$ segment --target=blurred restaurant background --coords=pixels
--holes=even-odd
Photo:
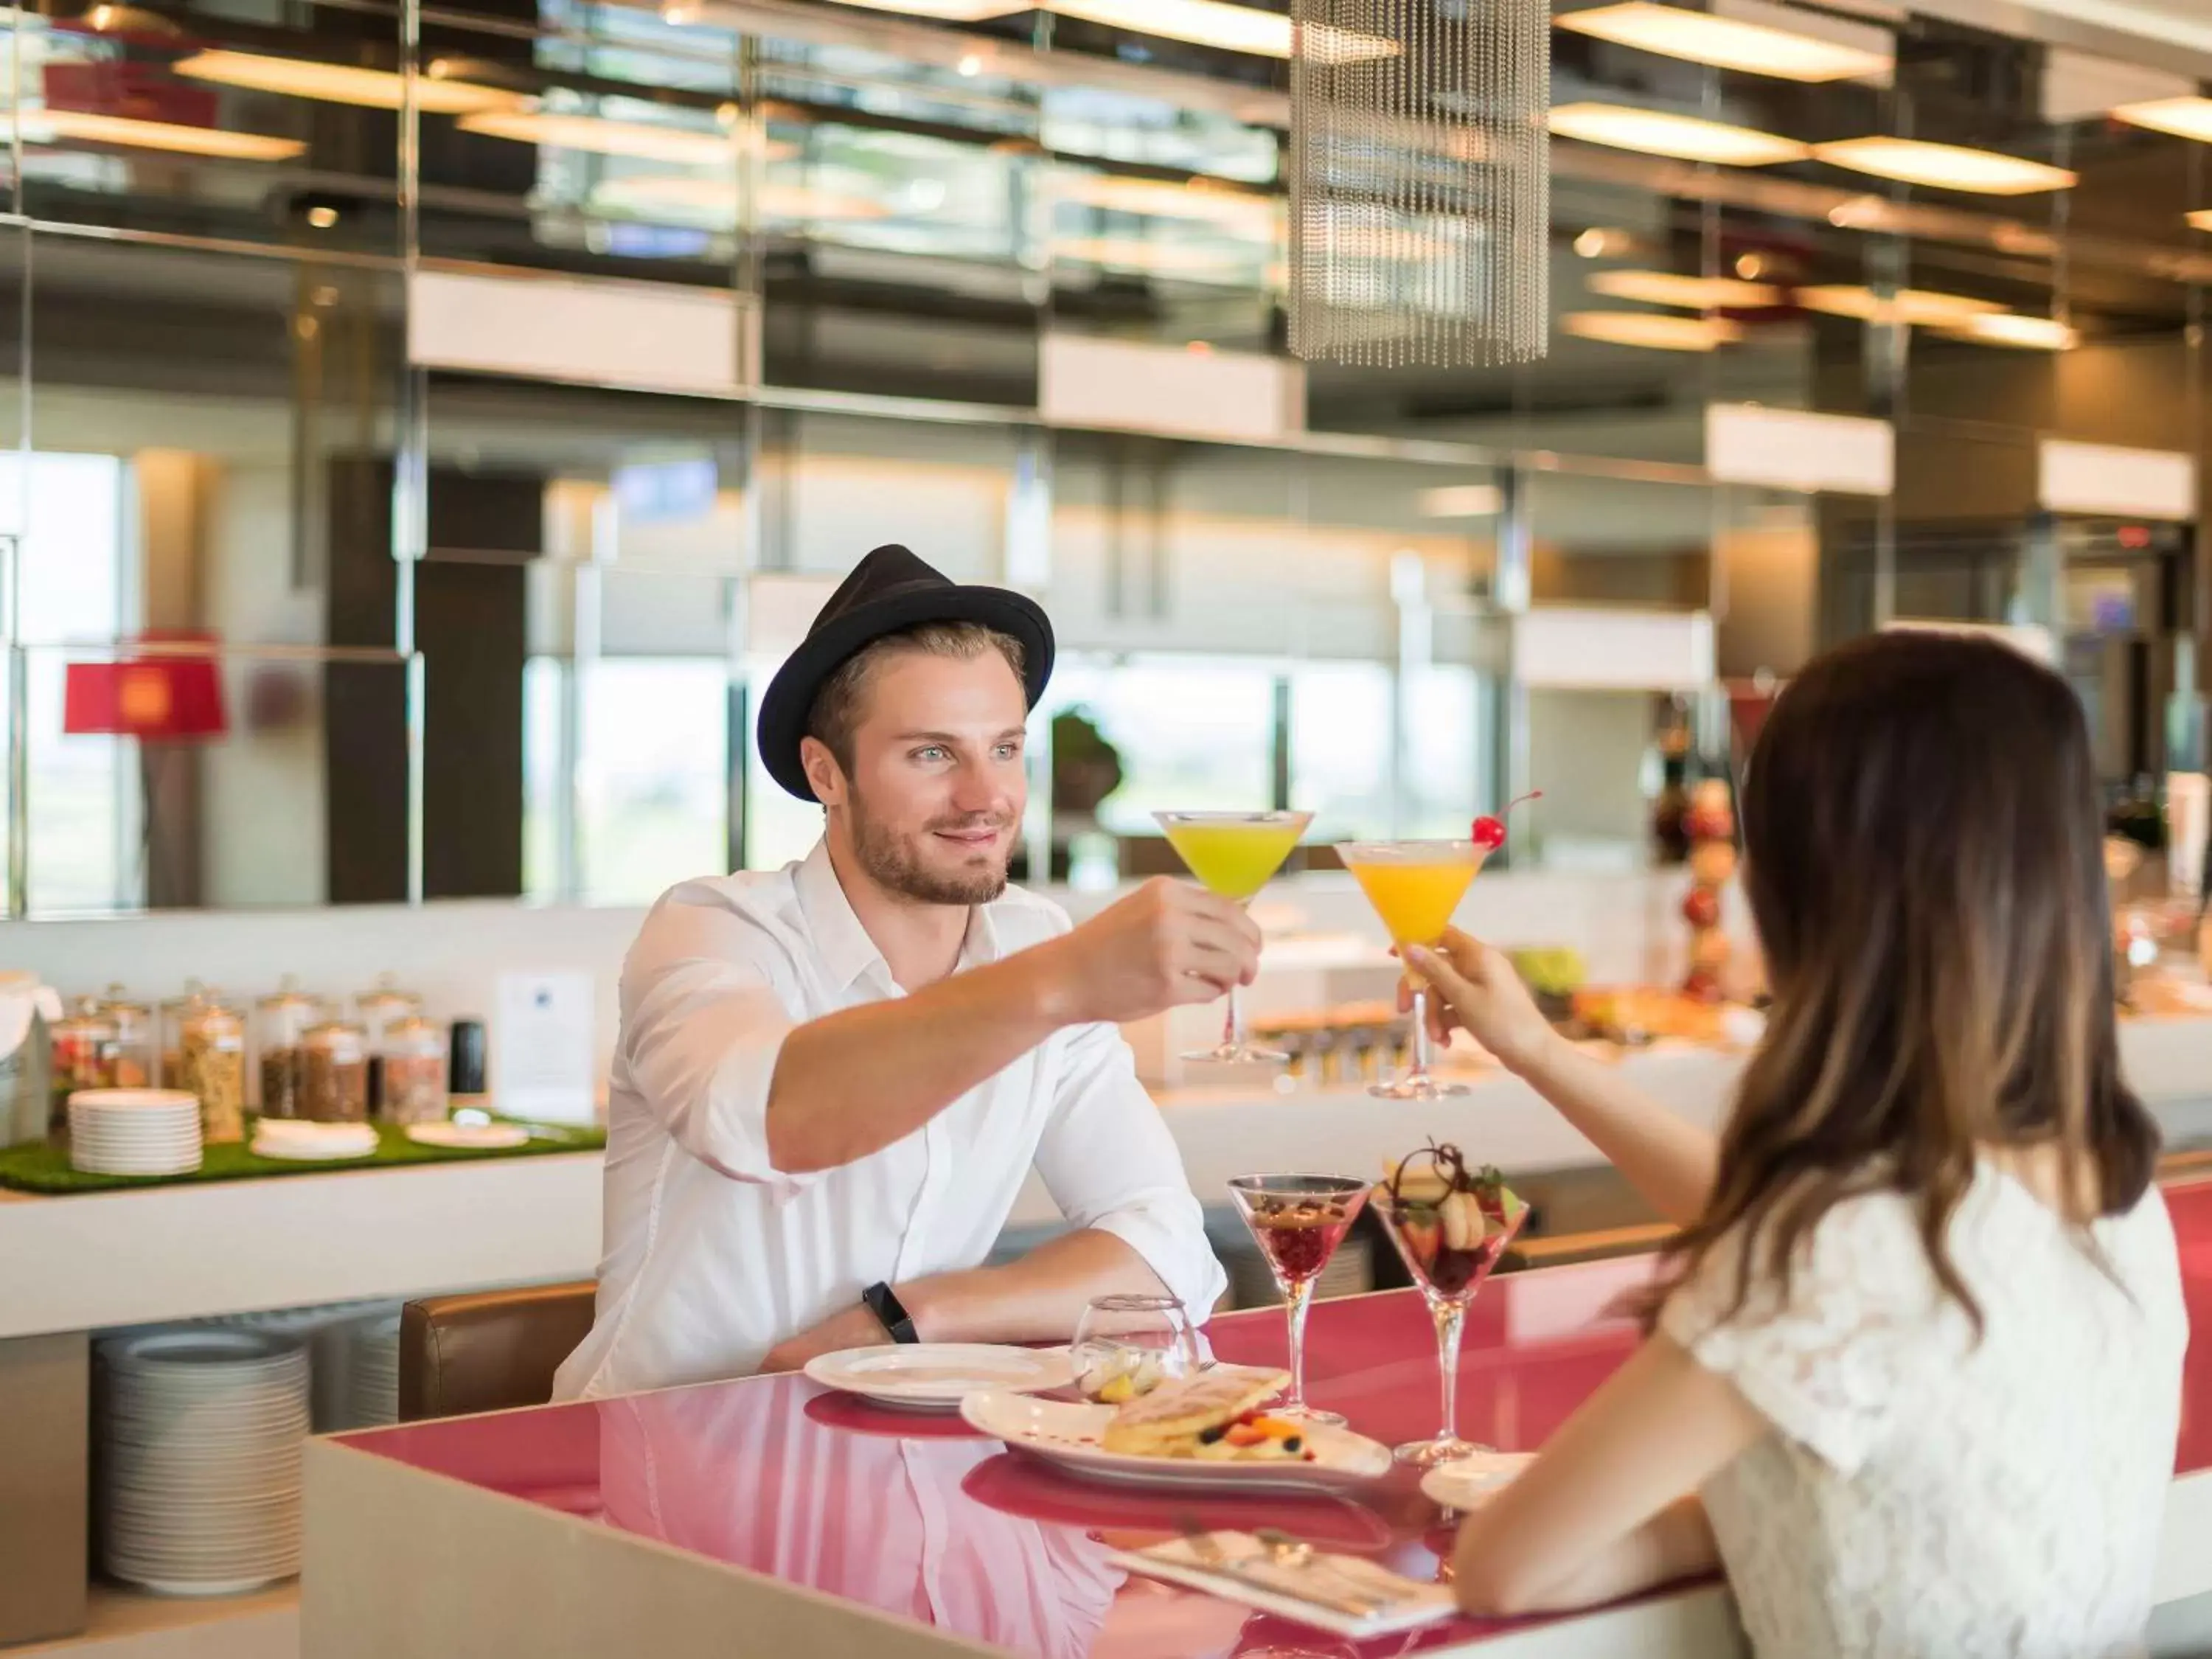
[[[747,750],[752,697],[831,584],[870,545],[900,540],[957,576],[1021,586],[1047,603],[1066,654],[1038,723],[1031,857],[1088,882],[1158,866],[1153,807],[1295,804],[1318,811],[1312,837],[1443,834],[1524,787],[1546,792],[1515,861],[1607,872],[1647,864],[1669,760],[1725,771],[1729,710],[1831,641],[1909,619],[2031,629],[2089,704],[2116,822],[2155,811],[2166,772],[2199,769],[2197,538],[2212,125],[2212,24],[2179,0],[2092,25],[2075,6],[1716,3],[1796,45],[1748,73],[1582,31],[1564,3],[1554,31],[1548,356],[1495,370],[1307,367],[1285,355],[1284,19],[1175,0],[1027,10],[994,0],[413,9],[227,3],[15,12],[0,273],[0,556],[6,557],[6,908],[15,918],[479,898],[635,906],[689,873],[781,863],[811,842],[815,815],[770,787]],[[1814,428],[1812,471],[1723,418],[1750,410],[1879,421],[1875,447]],[[1955,150],[1834,160],[1833,142],[1894,136],[1986,152],[1960,177]]]

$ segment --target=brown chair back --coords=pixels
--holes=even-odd
[[[403,1307],[399,1344],[398,1414],[400,1421],[468,1414],[545,1403],[550,1399],[555,1372],[588,1333],[594,1318],[595,1284],[586,1282],[453,1295],[408,1302]]]

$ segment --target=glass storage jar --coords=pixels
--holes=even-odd
[[[381,975],[374,988],[356,994],[354,1000],[357,1018],[364,1032],[368,1046],[370,1104],[380,1113],[386,1102],[380,1076],[386,1031],[398,1022],[421,1015],[422,999],[417,994],[398,988],[392,975]]]
[[[173,1030],[176,1070],[168,1085],[195,1094],[200,1101],[203,1140],[209,1145],[243,1140],[245,1129],[245,1019],[239,1011],[223,1001],[220,992],[206,989],[185,1000],[176,1009]]]
[[[258,1055],[258,1109],[262,1116],[289,1119],[301,1116],[299,1097],[303,1072],[302,1040],[307,1030],[331,1017],[325,1004],[299,992],[291,975],[281,981],[278,991],[260,1000],[256,1007],[255,1033]]]
[[[299,1103],[301,1117],[327,1122],[367,1122],[368,1116],[368,1049],[365,1033],[358,1024],[332,1019],[310,1027],[303,1035],[301,1048],[302,1061]]]
[[[143,1088],[156,1085],[155,1014],[150,1006],[130,999],[121,983],[111,983],[99,1003],[99,1010],[116,1027],[113,1087]]]
[[[447,1034],[439,1024],[417,1015],[400,1019],[386,1028],[380,1069],[382,1093],[376,1109],[380,1121],[403,1125],[443,1120],[448,1115]]]
[[[73,1011],[52,1024],[50,1031],[52,1060],[51,1075],[52,1101],[47,1136],[52,1145],[64,1146],[68,1138],[68,1099],[76,1091],[116,1087],[117,1035],[115,1024],[95,998],[82,998]]]

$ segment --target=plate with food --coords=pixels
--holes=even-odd
[[[943,1343],[939,1344],[886,1344],[818,1355],[806,1363],[804,1375],[819,1385],[864,1397],[882,1405],[910,1409],[950,1411],[958,1408],[964,1397],[982,1390],[1015,1396],[1068,1387],[1073,1382],[1073,1369],[1066,1349],[1036,1350],[1010,1346]]]
[[[1174,1379],[1121,1406],[1041,1400],[998,1390],[974,1394],[962,1402],[962,1415],[973,1428],[1001,1439],[1013,1450],[1085,1479],[1125,1485],[1223,1490],[1340,1491],[1364,1485],[1388,1473],[1393,1465],[1388,1448],[1346,1429],[1270,1417],[1264,1407],[1290,1380],[1285,1371],[1218,1364],[1190,1376]]]

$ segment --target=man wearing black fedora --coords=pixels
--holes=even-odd
[[[560,1371],[559,1397],[590,1397],[803,1364],[815,1354],[890,1341],[1011,1341],[1066,1336],[1089,1298],[1166,1290],[1202,1318],[1224,1286],[1175,1145],[1139,1081],[1117,1026],[1251,981],[1260,937],[1241,909],[1188,883],[1152,882],[1075,929],[1050,902],[1007,885],[1007,865],[1027,794],[1023,728],[1053,666],[1054,635],[1040,608],[1008,590],[954,584],[902,546],[870,552],[834,593],[763,697],[757,732],[763,765],[781,787],[825,809],[823,840],[798,864],[682,883],[655,905],[623,967],[606,1164],[605,1243],[594,1328]],[[1068,1219],[1070,1231],[1014,1262],[983,1266],[1032,1167]]]

